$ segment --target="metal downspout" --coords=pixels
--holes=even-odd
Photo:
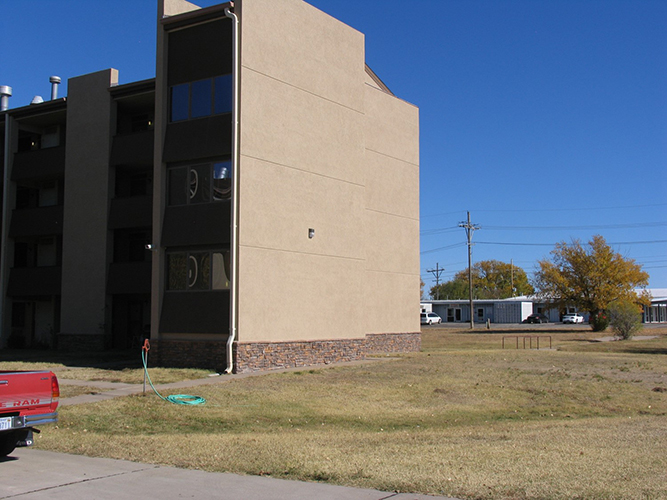
[[[234,369],[233,352],[233,344],[236,338],[237,328],[237,295],[238,285],[237,281],[238,257],[238,206],[239,144],[239,118],[238,114],[239,104],[239,19],[228,7],[224,12],[226,16],[232,19],[233,25],[232,35],[233,51],[233,66],[232,70],[233,88],[233,107],[232,111],[233,133],[231,150],[232,154],[232,224],[231,247],[231,260],[232,264],[231,271],[230,330],[226,346],[227,366],[225,373],[230,374]]]

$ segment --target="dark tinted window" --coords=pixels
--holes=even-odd
[[[226,161],[224,162],[219,162],[214,164],[213,195],[214,200],[230,199],[231,191],[231,161]]]
[[[190,118],[195,118],[212,115],[212,92],[211,88],[212,82],[211,80],[202,80],[204,81],[193,82],[191,85],[191,101]]]
[[[182,84],[171,88],[171,121],[177,121],[189,119],[189,102],[190,84]]]
[[[167,265],[168,269],[167,274],[167,286],[168,290],[185,290],[187,283],[187,254],[183,252],[184,253],[171,253],[167,255]]]
[[[188,199],[187,189],[188,185],[187,179],[188,173],[188,168],[177,168],[169,170],[169,205],[187,205]]]
[[[214,83],[215,96],[214,111],[215,114],[220,114],[230,112],[232,111],[232,103],[233,99],[232,92],[232,74],[221,76],[215,78]]]

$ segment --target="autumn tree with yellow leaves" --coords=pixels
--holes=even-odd
[[[538,261],[539,269],[535,274],[534,283],[538,296],[551,302],[560,309],[570,306],[575,306],[580,310],[589,312],[592,318],[603,317],[611,304],[617,302],[645,303],[649,297],[647,292],[637,295],[635,288],[644,288],[648,285],[649,275],[642,270],[642,266],[612,250],[603,237],[597,234],[587,245],[582,245],[578,239],[569,244],[565,242],[557,243],[549,259]],[[594,321],[593,328],[597,329]]]

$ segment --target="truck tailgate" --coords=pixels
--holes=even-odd
[[[56,377],[52,372],[48,371],[16,372],[0,371],[0,416],[21,415],[32,421],[31,416],[43,415],[50,412],[55,412],[58,405],[59,390]],[[35,421],[29,425],[35,425]]]

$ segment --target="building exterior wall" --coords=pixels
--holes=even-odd
[[[67,222],[67,230],[63,234],[63,275],[67,277],[62,286],[61,336],[93,335],[100,337],[99,348],[104,346],[103,338],[109,321],[110,308],[107,302],[106,279],[109,246],[107,223],[110,191],[109,155],[111,150],[112,124],[111,100],[109,88],[118,84],[118,74],[116,70],[106,70],[70,79],[67,112],[67,143],[65,177],[64,218]]]
[[[417,108],[371,85],[365,85],[364,169],[365,175],[365,214],[364,241],[366,252],[364,325],[366,333],[399,333],[419,331],[420,326],[417,311],[420,298],[420,264],[419,247],[411,242],[419,241],[419,125]]]
[[[420,334],[416,311],[419,298],[418,110],[394,96],[365,65],[364,35],[300,0],[242,0],[201,9],[185,0],[158,0],[156,79],[118,86],[118,71],[111,69],[70,79],[68,98],[0,115],[8,126],[5,180],[15,160],[20,167],[4,189],[3,237],[10,245],[2,254],[3,294],[16,299],[17,325],[25,316],[35,327],[22,332],[36,342],[56,343],[60,348],[82,350],[134,347],[150,335],[153,362],[168,366],[198,366],[225,369],[232,333],[236,334],[231,361],[239,371],[363,359],[369,353],[419,350]],[[233,63],[232,21],[224,12],[230,8],[240,17],[239,138],[235,143],[233,113],[216,105],[226,99]],[[38,122],[41,128],[57,122],[64,132],[61,144],[45,131],[42,142],[50,148],[24,152],[16,144],[29,139],[35,116],[50,110],[61,114]],[[213,105],[208,113],[174,117],[176,95],[187,86],[190,106],[209,79]],[[210,163],[210,200],[194,200],[191,172]],[[17,187],[43,197],[46,206],[14,208]],[[230,195],[216,171],[220,164],[230,164],[239,192]],[[13,269],[14,238],[19,241],[23,262],[34,253],[36,264]],[[0,343],[6,343],[13,303],[3,299],[3,333]],[[212,275],[206,289],[191,285],[192,270]],[[57,178],[56,188],[40,186],[39,175]],[[201,267],[192,267],[190,259],[202,258]],[[237,208],[238,229],[233,225]]]
[[[419,259],[418,242],[418,114],[416,108],[375,87],[366,84],[363,35],[300,0],[264,1],[241,2],[242,50],[241,79],[241,128],[239,274],[239,342],[360,338],[369,333],[418,332]],[[316,231],[313,239],[307,237],[310,228]]]
[[[365,333],[358,319],[363,312],[364,236],[364,117],[363,113],[364,39],[362,35],[300,0],[254,0],[241,2],[241,125],[239,214],[239,342],[352,338],[362,339]],[[310,228],[315,230],[313,239],[307,236]]]

